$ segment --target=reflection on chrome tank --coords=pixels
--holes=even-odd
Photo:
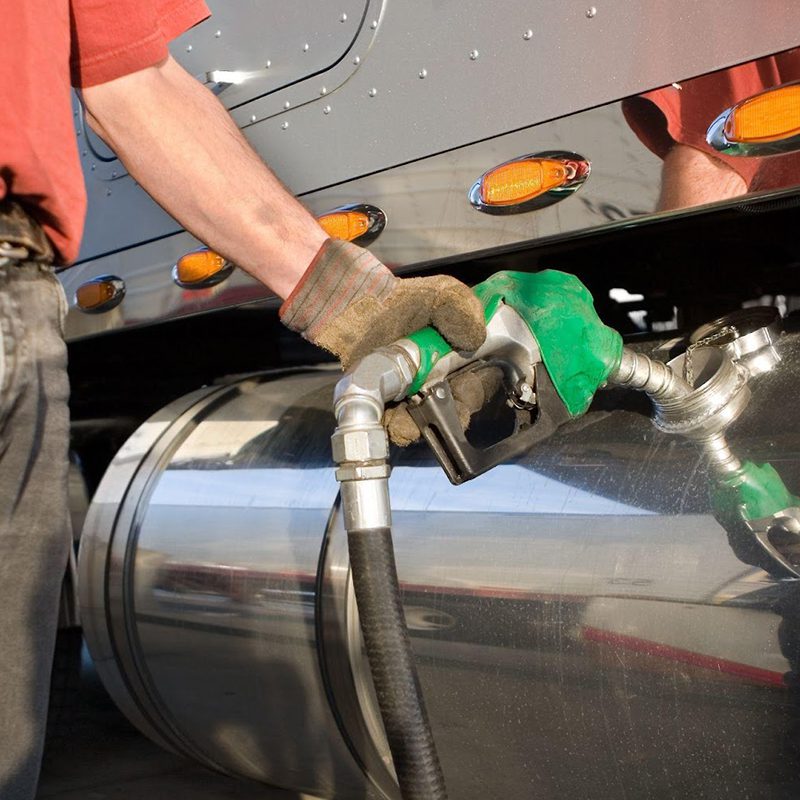
[[[800,787],[800,714],[796,686],[800,657],[800,582],[772,574],[749,530],[724,529],[714,516],[708,463],[696,446],[653,429],[646,398],[612,391],[600,394],[586,417],[567,425],[526,455],[457,488],[451,485],[423,445],[394,453],[391,491],[395,545],[407,619],[440,756],[453,797],[673,797],[691,793],[707,797],[794,797]],[[128,716],[157,741],[227,771],[326,797],[394,797],[386,750],[361,648],[329,444],[334,371],[266,375],[202,391],[176,402],[143,425],[121,451],[99,489],[86,524],[80,565],[87,637],[104,681]],[[773,343],[773,367],[750,378],[750,405],[726,433],[734,453],[774,466],[790,491],[800,491],[800,427],[785,408],[800,375],[800,336],[792,331]]]

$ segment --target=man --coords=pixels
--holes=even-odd
[[[485,336],[481,306],[468,288],[449,277],[398,280],[371,254],[349,243],[330,241],[311,215],[288,193],[254,153],[218,101],[168,56],[167,42],[209,15],[202,0],[28,0],[4,4],[0,43],[4,69],[0,93],[0,521],[0,799],[28,800],[34,796],[41,754],[59,589],[67,558],[66,475],[68,432],[66,362],[61,332],[66,305],[51,264],[67,264],[77,256],[85,209],[85,196],[72,124],[69,81],[80,88],[89,124],[122,159],[131,175],[195,236],[270,287],[282,299],[281,318],[291,328],[337,355],[345,366],[363,354],[426,324],[434,323],[456,348],[475,349]]]

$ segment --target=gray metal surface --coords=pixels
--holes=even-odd
[[[800,581],[774,579],[757,566],[745,532],[724,530],[711,514],[707,465],[694,446],[654,430],[645,397],[601,394],[590,413],[522,457],[458,488],[450,485],[423,445],[396,453],[390,487],[399,574],[423,688],[447,779],[453,798],[606,797],[795,797],[800,789],[800,708],[794,687],[800,660]],[[328,439],[335,423],[330,408],[336,373],[254,379],[187,400],[150,422],[113,464],[86,521],[81,562],[87,633],[101,675],[115,698],[138,725],[175,748],[239,774],[324,796],[365,797],[373,791],[357,764],[390,793],[391,779],[360,647]],[[777,342],[784,360],[773,370],[752,380],[751,405],[727,434],[738,455],[774,464],[790,490],[800,487],[800,426],[783,410],[800,377],[800,336],[793,332]]]
[[[717,4],[684,0],[657,2],[610,0],[603,4],[504,2],[501,11],[479,0],[440,3],[345,0],[334,7],[321,0],[306,0],[286,8],[255,0],[245,6],[211,1],[218,14],[175,41],[172,52],[195,74],[241,71],[242,82],[213,84],[257,150],[291,189],[320,214],[344,203],[370,202],[386,210],[391,223],[374,248],[387,262],[401,266],[547,235],[556,235],[655,210],[661,163],[638,142],[613,104],[607,113],[576,114],[646,90],[797,45],[792,0],[771,0],[768,13],[755,0],[730,0],[722,14]],[[80,258],[86,264],[64,276],[70,292],[83,280],[105,272],[122,276],[131,292],[120,310],[103,319],[71,318],[69,336],[75,337],[262,298],[269,293],[241,275],[207,297],[186,297],[168,285],[165,270],[198,243],[151,201],[83,123],[76,103],[75,116],[89,195],[88,224]],[[516,220],[479,220],[466,201],[466,191],[484,171],[508,159],[541,149],[572,149],[590,158],[594,171],[581,194],[558,207]],[[717,106],[709,111],[709,122],[721,111]]]
[[[335,6],[320,0],[297,0],[278,9],[274,3],[254,0],[245,4],[220,2],[209,3],[213,17],[188,32],[172,45],[173,54],[189,72],[210,87],[227,109],[234,109],[259,99],[261,108],[270,108],[272,113],[284,112],[286,101],[295,106],[317,99],[323,87],[312,86],[309,79],[316,75],[336,71],[340,83],[356,68],[349,60],[344,70],[335,69],[354,43],[363,24],[369,4],[368,0],[340,0]],[[127,172],[115,155],[87,126],[80,114],[79,129],[87,144],[82,156],[89,184],[122,179]],[[338,87],[328,76],[325,94]],[[304,81],[301,89],[287,88]],[[274,95],[284,89],[279,98]]]
[[[219,6],[223,23],[208,20],[176,41],[171,51],[195,73],[228,68],[233,51],[244,68],[270,59],[273,70],[302,78],[303,45],[326,41],[326,61],[343,51],[348,73],[331,82],[323,72],[296,83],[283,95],[279,90],[235,108],[234,116],[255,146],[296,195],[607,102],[798,44],[792,0],[771,0],[768,13],[754,0],[730,0],[722,14],[717,4],[692,0],[605,0],[589,18],[586,3],[506,1],[501,12],[481,0],[442,3],[347,0],[332,6],[323,0],[306,0],[289,8],[262,0],[242,8],[211,1],[212,12]],[[87,258],[177,229],[120,170],[110,195],[108,182],[93,178],[91,150],[85,158],[89,182],[91,223],[81,256]],[[360,20],[357,9],[367,13],[362,35],[346,46]],[[246,82],[223,92],[244,100],[248,91]],[[255,94],[281,83],[268,81]],[[338,22],[341,12],[350,12],[345,24]],[[324,105],[331,105],[331,114],[321,113]]]

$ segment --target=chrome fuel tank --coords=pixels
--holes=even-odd
[[[423,444],[395,453],[390,487],[399,576],[421,680],[452,798],[548,798],[797,797],[800,790],[800,711],[797,684],[800,650],[800,581],[775,578],[756,565],[745,539],[723,529],[712,515],[706,465],[694,446],[654,430],[645,398],[611,393],[598,397],[591,411],[525,456],[458,487],[451,486]],[[84,530],[80,563],[84,623],[90,648],[106,686],[130,719],[158,742],[219,769],[327,798],[395,797],[387,753],[363,658],[330,453],[331,399],[337,372],[314,370],[268,374],[201,391],[173,403],[142,426],[116,457],[95,497]],[[782,362],[752,381],[752,402],[728,437],[740,455],[774,464],[790,491],[800,491],[800,422],[793,403],[800,374],[800,334],[785,334],[779,344]]]

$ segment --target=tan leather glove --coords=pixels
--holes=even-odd
[[[349,242],[328,239],[280,310],[280,318],[287,327],[302,334],[304,338],[336,355],[345,369],[367,354],[426,326],[433,325],[454,349],[472,351],[482,344],[486,336],[483,307],[471,289],[454,278],[442,275],[418,278],[398,278],[369,252]]]
[[[468,428],[472,416],[483,407],[494,396],[501,386],[503,374],[499,367],[494,366],[482,369],[477,372],[463,372],[453,377],[449,382],[459,420],[465,432]],[[386,409],[384,416],[384,424],[392,442],[402,447],[411,444],[421,438],[421,432],[408,411],[408,405],[405,401],[397,405]]]

